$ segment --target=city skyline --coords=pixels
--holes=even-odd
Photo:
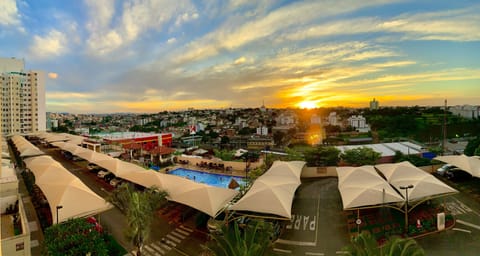
[[[2,42],[0,56],[26,59],[26,69],[43,70],[48,74],[46,89],[47,111],[77,113],[152,112],[187,109],[259,107],[264,102],[267,107],[366,107],[374,97],[382,106],[443,105],[446,98],[449,105],[480,104],[480,65],[478,61],[480,45],[480,5],[470,1],[441,2],[433,1],[283,1],[279,3],[271,1],[183,1],[41,1],[21,1],[7,0],[0,2],[0,38]]]

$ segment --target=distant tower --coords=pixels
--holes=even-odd
[[[266,112],[266,108],[264,103],[264,99],[262,102],[262,106],[260,108],[261,113],[262,112]]]
[[[379,103],[375,98],[371,101],[370,102],[370,110],[377,110],[379,107]]]

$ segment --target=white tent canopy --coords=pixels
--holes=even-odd
[[[157,173],[165,186],[163,189],[169,193],[168,199],[180,203],[184,204],[203,212],[213,217],[217,216],[220,210],[222,210],[239,192],[235,190],[225,188],[221,188],[200,183],[181,177],[167,174]]]
[[[435,159],[455,166],[469,173],[473,176],[478,177],[480,178],[480,159],[476,157],[472,156],[460,155],[450,155],[448,156],[438,156],[433,159]]]
[[[240,200],[230,207],[231,210],[256,212],[277,215],[291,219],[291,210],[294,194],[300,183],[300,175],[305,164],[305,162],[299,161],[287,162],[279,161],[275,161],[270,169],[256,180],[250,189]]]
[[[413,201],[420,200],[425,198],[448,194],[457,193],[458,191],[445,184],[430,174],[416,167],[407,161],[390,164],[381,164],[375,166],[385,177],[389,183],[397,189],[405,199],[406,194],[406,190],[399,187],[413,185],[413,188],[408,190],[408,199]]]
[[[13,135],[11,139],[20,153],[21,158],[22,157],[33,156],[43,155],[45,153],[32,144],[27,140],[23,137],[19,135]]]
[[[404,201],[403,197],[398,194],[376,171],[373,166],[363,166],[359,167],[337,167],[338,181],[338,186],[342,199],[344,210],[369,206],[393,203],[402,202]]]
[[[35,176],[35,182],[40,188],[46,197],[49,203],[52,216],[54,220],[57,218],[57,205],[63,207],[58,210],[59,215],[58,219],[60,223],[71,218],[87,216],[92,215],[107,210],[113,206],[92,191],[75,176],[72,174],[61,165],[50,157],[46,156],[28,158],[24,160],[27,167],[32,171]]]

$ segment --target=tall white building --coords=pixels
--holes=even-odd
[[[366,132],[370,131],[370,127],[369,126],[366,122],[366,118],[361,115],[355,116],[357,115],[354,115],[348,118],[349,125],[359,132]]]
[[[330,112],[328,118],[328,122],[329,124],[334,126],[338,125],[338,120],[336,112]]]
[[[479,118],[480,118],[480,106],[463,105],[461,106],[453,106],[448,109],[452,114],[456,115],[461,116],[468,119]]]
[[[33,70],[26,71],[24,61],[12,58],[0,58],[0,78],[2,118],[1,130],[3,135],[23,133],[28,133],[46,130],[45,87],[45,72]]]
[[[379,103],[375,98],[371,101],[370,102],[370,110],[377,110],[379,107]]]

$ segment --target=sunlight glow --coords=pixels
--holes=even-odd
[[[312,101],[303,101],[297,104],[299,108],[306,109],[313,109],[318,107],[316,102]]]

